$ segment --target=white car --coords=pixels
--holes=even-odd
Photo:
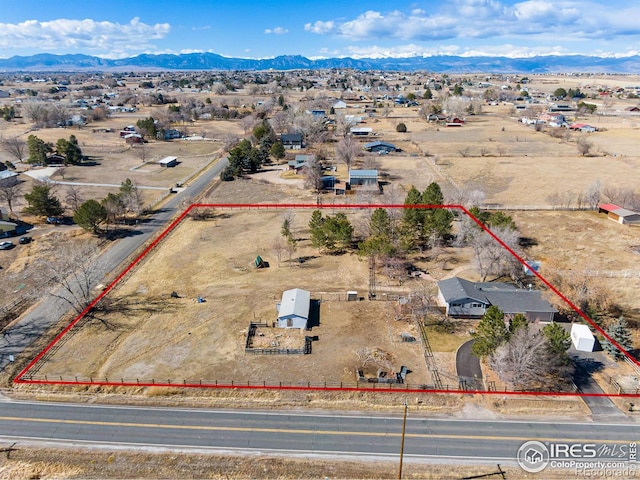
[[[13,242],[9,241],[2,241],[4,242],[0,242],[0,250],[7,250],[13,248],[14,246]]]

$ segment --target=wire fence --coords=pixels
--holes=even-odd
[[[154,378],[97,377],[54,375],[33,375],[29,372],[18,381],[24,384],[36,384],[78,386],[85,386],[89,385],[119,387],[172,387],[214,389],[257,389],[287,390],[376,391],[394,391],[400,393],[404,391],[432,393],[444,393],[481,394],[488,393],[483,390],[474,390],[469,388],[463,383],[456,385],[442,384],[438,385],[430,384],[395,383],[379,382],[377,378],[368,378],[367,381],[319,382],[304,381],[298,382],[275,382],[244,380],[221,380]],[[541,395],[576,394],[575,390],[569,386],[566,390],[551,392],[544,389],[516,389],[505,387],[494,388],[490,393],[509,393]]]

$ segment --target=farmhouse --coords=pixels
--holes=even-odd
[[[306,329],[308,320],[310,308],[310,292],[298,288],[284,291],[282,297],[281,302],[277,306],[278,313],[277,326],[281,328],[293,328]]]
[[[167,156],[157,162],[161,167],[169,168],[170,167],[175,167],[177,164],[177,157],[173,156]]]
[[[285,149],[296,150],[303,148],[303,138],[302,134],[298,133],[292,134],[281,134],[280,140],[283,145]]]
[[[609,219],[621,224],[640,224],[640,213],[635,212],[621,207],[614,204],[600,204],[598,208],[599,213],[606,213]]]
[[[458,277],[449,279],[438,282],[438,299],[445,308],[448,316],[456,318],[481,318],[490,306],[496,306],[507,316],[512,316],[518,313],[524,314],[529,321],[541,321],[548,322],[553,320],[557,310],[542,298],[539,291],[518,288],[513,285],[504,283],[490,282],[475,283]]]

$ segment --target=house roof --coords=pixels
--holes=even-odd
[[[601,204],[597,207],[600,209],[608,212],[620,209],[621,207],[617,205],[609,203],[605,203],[607,204]]]
[[[301,142],[302,140],[302,134],[298,133],[294,133],[292,134],[282,134],[281,137],[281,141],[285,141],[292,142],[296,141]]]
[[[298,288],[293,289],[282,292],[283,293],[279,311],[278,318],[284,318],[297,316],[303,318],[308,319],[310,306],[310,292]]]
[[[3,180],[9,178],[14,177],[18,175],[18,173],[12,171],[6,170],[2,171],[0,171],[0,180]]]
[[[540,291],[520,289],[511,284],[491,282],[476,283],[457,277],[438,282],[438,287],[447,303],[466,298],[476,300],[481,303],[497,306],[505,314],[521,313],[530,311],[554,313],[558,311],[542,297]]]
[[[391,143],[380,141],[373,141],[375,142],[371,142],[364,144],[364,148],[367,149],[371,149],[377,147],[384,147],[392,149],[397,149],[395,145]]]
[[[469,298],[482,303],[488,303],[485,296],[475,288],[475,284],[469,281],[458,277],[444,280],[437,283],[438,286],[445,300],[449,303],[460,299]]]
[[[378,175],[378,171],[376,170],[350,170],[349,175],[350,179],[356,178],[360,178],[377,179]]]

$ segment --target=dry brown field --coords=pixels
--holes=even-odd
[[[81,328],[38,373],[45,375],[67,375],[98,378],[163,379],[195,381],[228,381],[275,384],[282,382],[355,382],[355,368],[362,366],[357,353],[362,349],[380,350],[384,364],[398,372],[402,364],[412,371],[407,380],[411,383],[429,383],[420,342],[401,343],[402,331],[419,337],[412,323],[395,321],[395,307],[388,302],[344,302],[347,290],[355,290],[365,297],[368,290],[368,264],[353,254],[322,256],[309,245],[307,225],[310,211],[295,212],[294,231],[300,242],[295,257],[308,258],[304,263],[289,262],[286,253],[279,266],[271,247],[283,221],[283,210],[242,210],[220,209],[214,220],[205,222],[186,220],[136,272],[110,296],[112,304],[121,312],[106,315],[102,321],[92,321]],[[305,334],[316,337],[311,355],[277,356],[246,355],[244,351],[246,333],[250,322],[272,323],[277,316],[275,306],[284,290],[297,287],[311,290],[313,300],[321,300],[319,324]],[[270,262],[270,268],[257,270],[251,264],[258,254]],[[278,331],[271,333],[277,347],[287,348]],[[205,303],[195,302],[197,297],[205,298]],[[169,297],[174,290],[181,298]]]

